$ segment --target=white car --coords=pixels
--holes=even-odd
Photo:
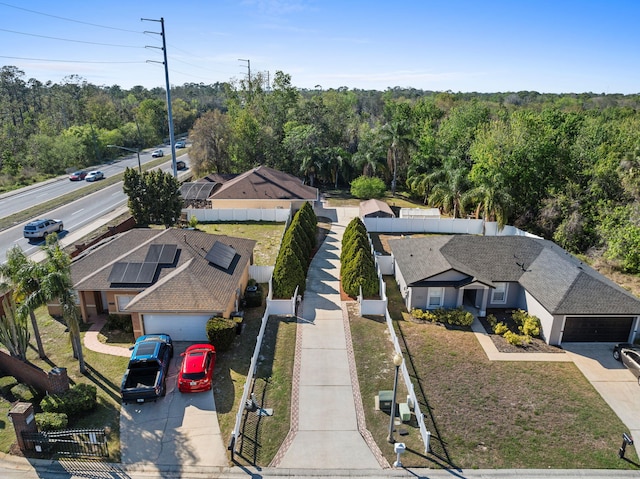
[[[64,228],[62,220],[54,219],[39,219],[26,224],[23,230],[23,236],[29,240],[36,239],[43,239],[49,234],[55,232],[61,232]]]
[[[91,182],[99,180],[104,179],[104,173],[100,171],[96,170],[97,171],[91,171],[86,175],[85,180],[89,182]]]
[[[154,151],[153,151],[151,156],[155,158],[158,157],[163,157],[164,155],[164,153],[162,149],[158,149]]]

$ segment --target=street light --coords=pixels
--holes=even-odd
[[[390,416],[389,432],[387,440],[390,443],[395,443],[395,440],[393,434],[396,405],[396,397],[399,373],[399,369],[403,362],[403,358],[401,354],[396,352],[393,358],[393,362],[395,367],[395,375],[393,392],[391,410]]]
[[[137,155],[138,164],[139,172],[142,173],[140,157],[140,150],[138,149],[134,149],[126,147],[114,145],[107,145],[108,148],[116,148],[121,149],[126,151],[135,152]]]

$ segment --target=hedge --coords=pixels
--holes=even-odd
[[[43,431],[51,431],[65,429],[68,425],[68,418],[67,414],[63,413],[44,412],[35,414],[35,418],[38,430]]]
[[[43,412],[60,413],[67,414],[68,417],[77,417],[88,411],[90,411],[95,408],[97,400],[97,391],[95,385],[81,383],[74,386],[62,394],[57,394],[49,395],[42,399],[40,406]]]
[[[220,317],[211,317],[206,324],[206,331],[209,342],[215,347],[216,351],[228,351],[231,347],[236,335],[236,322],[233,320]]]

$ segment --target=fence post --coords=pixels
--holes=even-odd
[[[9,411],[8,415],[13,424],[17,440],[18,445],[21,451],[26,450],[26,445],[23,439],[23,433],[33,433],[37,432],[37,426],[35,420],[33,404],[28,402],[17,402]]]

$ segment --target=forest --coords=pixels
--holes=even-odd
[[[348,89],[296,89],[289,74],[278,71],[268,80],[261,75],[223,83],[171,86],[175,134],[189,134],[191,167],[198,177],[210,172],[237,173],[262,164],[303,177],[308,184],[325,189],[348,188],[351,181],[361,176],[382,178],[388,186],[390,194],[408,196],[454,217],[476,217],[513,225],[553,241],[573,253],[603,257],[624,272],[640,273],[640,95],[581,93],[553,94],[533,92],[475,93],[436,92],[394,87],[383,91]],[[168,131],[165,90],[135,87],[127,91],[116,86],[95,86],[74,75],[59,83],[25,80],[23,71],[7,65],[0,70],[0,189],[5,190],[114,159],[120,153],[106,147],[109,143],[131,148],[151,147],[167,141]]]

